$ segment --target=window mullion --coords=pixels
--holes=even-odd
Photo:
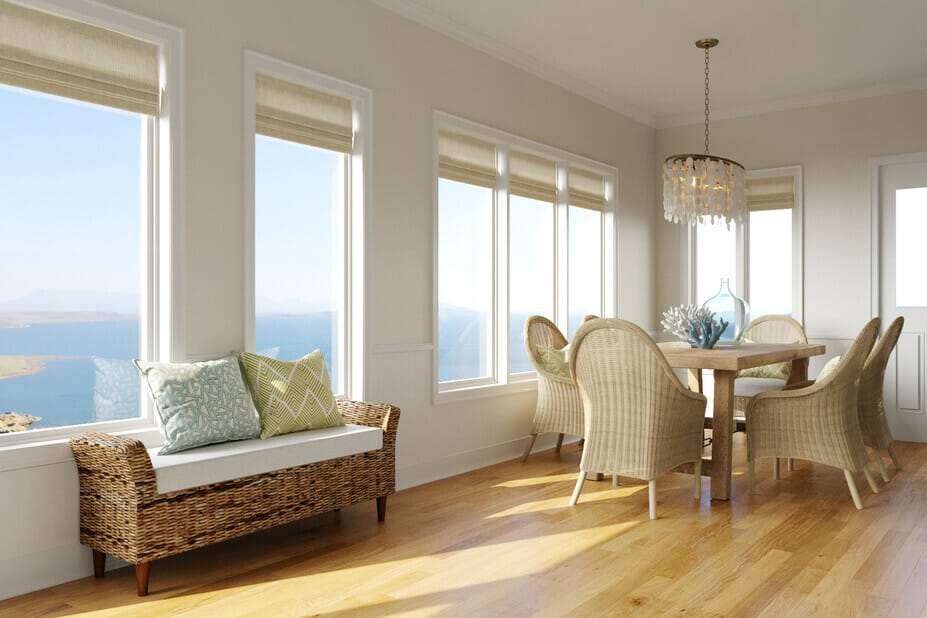
[[[502,384],[508,382],[509,364],[508,354],[509,326],[509,244],[508,240],[509,202],[509,168],[508,164],[509,150],[507,146],[499,145],[496,149],[497,171],[494,205],[494,271],[496,280],[493,287],[494,305],[494,328],[490,329],[494,334],[495,340],[490,348],[494,355],[494,375],[497,383]]]
[[[557,164],[557,189],[554,212],[555,219],[554,232],[554,265],[555,279],[554,283],[555,303],[554,322],[563,333],[569,333],[569,282],[568,278],[569,266],[569,219],[568,168],[565,164]]]

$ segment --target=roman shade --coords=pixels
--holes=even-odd
[[[155,115],[159,114],[159,70],[158,47],[154,44],[89,24],[16,5],[0,0],[0,83],[144,114]]]
[[[752,179],[747,179],[746,198],[748,211],[756,211],[790,209],[794,207],[794,180],[792,176]]]
[[[516,151],[511,151],[509,159],[510,183],[510,193],[516,195],[549,202],[553,202],[556,198],[556,166],[554,162],[541,157]]]
[[[569,203],[571,205],[594,210],[602,210],[606,202],[604,177],[595,173],[583,170],[570,168],[568,177]]]
[[[468,136],[439,130],[438,149],[439,177],[460,182],[492,188],[494,187],[496,177],[495,148],[493,144]]]
[[[352,105],[349,99],[326,93],[292,82],[258,73],[255,77],[255,129],[257,134],[349,154],[353,149],[353,126]]]

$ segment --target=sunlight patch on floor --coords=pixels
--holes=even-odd
[[[564,508],[569,508],[569,502],[571,495],[571,490],[561,495],[538,501],[525,502],[489,515],[484,518],[488,519],[499,518],[509,516],[537,512],[556,512]],[[580,496],[578,504],[608,501],[629,497],[637,493],[648,489],[647,485],[613,487],[609,485],[608,489],[596,490],[590,481]]]
[[[508,488],[527,487],[568,481],[575,482],[576,473],[570,474],[558,474],[520,479],[510,480],[493,485],[494,488]]]

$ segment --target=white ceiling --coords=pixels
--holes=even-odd
[[[703,0],[697,3],[690,0],[374,0],[377,4],[502,59],[647,124],[662,127],[699,122],[703,116],[704,54],[693,45],[698,38],[715,37],[722,42],[711,53],[711,118],[730,117],[927,88],[927,0]]]

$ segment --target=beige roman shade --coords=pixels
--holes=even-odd
[[[308,87],[258,73],[255,77],[255,129],[258,134],[343,153],[350,153],[353,149],[353,125],[351,100],[319,91]]]
[[[541,157],[511,150],[509,160],[510,182],[510,193],[516,195],[549,202],[554,202],[556,198],[556,166],[554,162]]]
[[[496,175],[495,148],[493,144],[472,137],[439,130],[438,151],[439,177],[447,179],[492,188],[495,184]]]
[[[157,115],[159,111],[159,74],[158,46],[96,26],[16,5],[0,0],[0,83],[149,115]]]
[[[748,210],[753,211],[788,209],[794,208],[794,180],[792,176],[785,176],[781,177],[752,179],[747,179],[746,198]]]
[[[606,204],[605,187],[605,180],[603,176],[588,171],[577,169],[570,169],[568,183],[570,205],[596,210],[602,210]]]

